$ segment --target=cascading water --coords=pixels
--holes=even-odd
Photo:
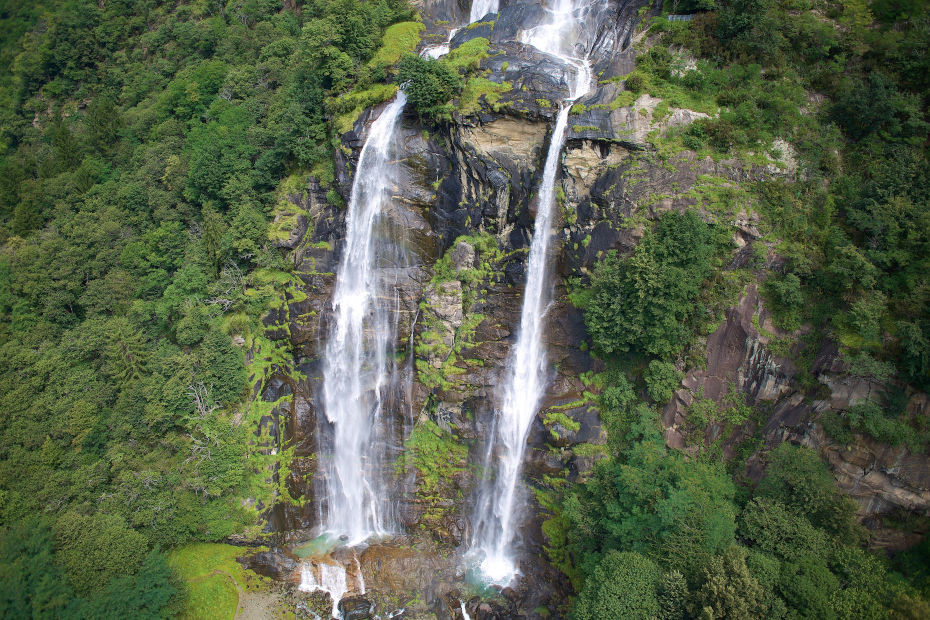
[[[338,607],[339,602],[348,591],[347,571],[341,566],[329,564],[320,564],[316,566],[306,561],[301,567],[301,579],[298,589],[305,592],[323,591],[329,594],[333,602],[332,618],[339,618]]]
[[[573,68],[574,77],[569,85],[569,100],[563,104],[553,130],[544,168],[527,268],[527,277],[517,342],[510,355],[493,436],[486,457],[485,476],[479,494],[469,555],[480,559],[480,568],[485,578],[496,584],[507,585],[516,574],[516,565],[511,548],[515,532],[517,485],[524,455],[527,435],[540,403],[546,386],[546,353],[542,337],[549,297],[547,271],[553,209],[555,201],[555,182],[568,123],[570,103],[589,90],[591,75],[587,61],[572,56],[574,46],[564,41],[577,23],[578,8],[569,0],[559,0],[549,23],[538,27],[527,33],[524,42],[558,58]],[[488,475],[492,469],[496,470],[493,480]],[[491,463],[496,453],[498,462]]]
[[[323,459],[327,500],[323,526],[326,531],[347,536],[351,545],[362,542],[372,535],[383,535],[391,529],[389,494],[381,474],[381,455],[386,423],[382,418],[383,393],[389,378],[389,361],[395,326],[390,305],[385,302],[384,273],[379,269],[389,252],[381,247],[378,237],[379,220],[390,199],[392,180],[391,156],[395,126],[407,101],[401,91],[372,124],[369,135],[362,149],[351,192],[346,223],[346,243],[337,274],[333,304],[333,318],[324,353],[323,376],[323,402],[326,418],[332,426],[332,458]]]
[[[499,0],[473,0],[470,11],[469,22],[473,23],[478,21],[486,15],[490,13],[497,13],[499,9]]]

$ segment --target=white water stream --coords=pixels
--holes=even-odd
[[[473,23],[479,21],[486,15],[490,13],[497,13],[499,10],[499,0],[473,0],[470,11],[469,23]]]
[[[336,279],[331,327],[324,353],[323,376],[323,404],[326,417],[333,427],[332,457],[324,461],[327,500],[323,527],[329,532],[347,536],[350,544],[358,544],[373,535],[382,535],[393,529],[389,514],[389,494],[381,475],[381,448],[384,444],[382,410],[383,393],[389,378],[389,359],[394,333],[390,304],[385,304],[384,277],[378,271],[380,255],[376,229],[380,217],[391,198],[392,176],[391,158],[395,126],[406,102],[404,92],[400,92],[373,123],[362,150],[353,182],[347,215],[345,246]]]
[[[384,109],[372,125],[362,149],[353,181],[346,219],[346,244],[337,272],[330,327],[323,356],[323,410],[332,430],[332,445],[321,446],[326,501],[321,506],[322,530],[346,538],[349,545],[359,544],[371,537],[389,534],[394,524],[390,512],[390,490],[382,476],[387,423],[382,414],[383,400],[391,382],[390,361],[395,331],[395,303],[391,305],[391,285],[379,271],[380,264],[391,261],[390,250],[377,237],[379,221],[390,202],[393,182],[392,153],[396,126],[406,102],[405,94],[400,90],[393,102]],[[478,18],[498,10],[498,0],[477,0],[471,12],[482,11]],[[448,52],[448,43],[423,50],[424,56],[436,58]]]
[[[512,550],[517,512],[517,489],[529,428],[536,415],[546,387],[547,366],[545,345],[542,338],[551,289],[548,277],[549,252],[556,180],[567,127],[571,102],[587,92],[591,81],[591,73],[587,62],[574,56],[574,34],[582,7],[575,6],[570,0],[559,0],[552,13],[550,22],[526,33],[523,41],[573,67],[573,78],[569,86],[569,99],[563,104],[553,130],[545,163],[527,268],[527,276],[517,342],[510,354],[493,436],[486,457],[485,477],[479,495],[469,555],[478,559],[483,576],[492,583],[506,586],[518,572]]]
[[[305,561],[301,567],[301,579],[298,589],[305,592],[323,591],[329,594],[333,602],[332,617],[339,619],[338,604],[348,590],[347,573],[343,566],[322,563],[317,565]]]

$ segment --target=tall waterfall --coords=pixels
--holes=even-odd
[[[497,13],[499,9],[499,0],[473,0],[470,11],[469,23],[473,23],[480,20],[486,15],[490,13]]]
[[[493,434],[486,456],[485,476],[479,494],[474,530],[469,553],[480,558],[482,574],[493,583],[504,585],[512,580],[517,571],[511,547],[514,538],[517,507],[517,489],[529,428],[536,415],[546,387],[547,371],[546,352],[542,337],[551,288],[548,279],[548,260],[555,193],[555,183],[566,132],[571,101],[584,94],[590,86],[591,74],[586,60],[574,57],[573,32],[581,8],[574,6],[570,0],[559,0],[549,23],[527,32],[524,41],[572,66],[574,78],[569,86],[569,100],[563,103],[553,130],[545,163],[527,268],[527,277],[517,342],[510,355]]]
[[[389,365],[395,325],[383,268],[391,252],[386,240],[379,239],[379,227],[382,213],[389,202],[393,179],[390,160],[396,124],[406,102],[405,94],[399,91],[393,102],[385,108],[372,125],[355,172],[347,214],[345,246],[336,277],[332,320],[324,352],[323,375],[323,406],[333,433],[331,458],[323,458],[320,466],[325,467],[326,502],[323,528],[335,534],[348,536],[350,544],[362,542],[370,536],[385,534],[391,529],[389,493],[381,474],[386,422],[382,416],[383,397],[389,378]]]

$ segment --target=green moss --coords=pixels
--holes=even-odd
[[[425,27],[423,23],[415,21],[409,21],[391,25],[384,32],[381,46],[376,52],[368,64],[373,67],[382,66],[388,66],[396,64],[405,53],[414,51],[421,41],[420,33]]]
[[[447,389],[455,386],[455,375],[465,372],[460,365],[475,366],[484,363],[473,359],[460,359],[459,354],[464,350],[474,345],[475,328],[485,319],[484,314],[472,312],[475,303],[486,295],[488,287],[500,277],[499,264],[504,257],[494,236],[486,233],[458,237],[449,250],[434,265],[434,274],[430,284],[440,289],[446,282],[457,280],[461,283],[464,318],[462,324],[456,329],[452,346],[445,344],[439,331],[447,329],[439,321],[426,302],[422,302],[423,327],[414,351],[420,358],[415,361],[418,380],[430,389]],[[462,240],[473,247],[476,253],[476,265],[456,270],[452,267],[451,256],[452,249]],[[422,357],[427,357],[443,360],[438,368]]]
[[[601,457],[607,455],[607,446],[603,444],[583,443],[571,447],[571,451],[577,456],[582,457]]]
[[[327,157],[316,163],[311,169],[311,173],[323,189],[327,189],[334,183],[335,179],[334,161],[331,157]]]
[[[574,104],[573,104],[570,110],[570,115],[576,115],[584,113],[587,109],[587,106],[583,103],[579,102]]]
[[[543,98],[537,98],[536,100],[536,104],[541,108],[551,108],[552,106],[551,102],[547,99]]]
[[[482,37],[478,37],[469,41],[454,49],[440,59],[440,62],[454,69],[466,72],[474,71],[478,69],[480,65],[480,61],[488,57],[489,43],[488,39]]]
[[[622,107],[628,107],[632,106],[637,98],[637,94],[630,91],[621,91],[609,105],[609,110],[613,111]]]
[[[481,108],[481,98],[495,111],[499,110],[498,102],[503,93],[511,91],[513,85],[509,82],[497,83],[482,77],[475,76],[468,79],[460,96],[458,108],[461,113],[466,115],[476,112]]]
[[[404,444],[405,449],[395,462],[395,472],[400,474],[412,468],[417,471],[417,495],[427,506],[422,520],[427,526],[437,524],[452,507],[452,503],[447,501],[454,487],[454,477],[465,470],[468,449],[454,435],[444,430],[431,420],[426,419],[416,424],[409,438]]]
[[[471,30],[479,27],[483,27],[488,26],[493,30],[495,23],[494,21],[481,21],[477,22],[470,23],[466,28],[466,30]]]
[[[397,90],[397,86],[393,84],[376,84],[367,89],[350,92],[340,97],[335,105],[337,112],[334,119],[334,123],[337,133],[341,135],[352,130],[356,121],[361,113],[367,108],[387,100],[394,96]]]
[[[560,426],[570,432],[577,432],[580,428],[580,424],[561,411],[550,411],[543,417],[543,422],[553,439],[558,440],[560,436],[555,428],[556,425]]]
[[[185,596],[185,607],[179,618],[185,619],[208,618],[233,618],[239,601],[237,586],[244,591],[252,591],[267,588],[271,581],[243,568],[235,559],[244,553],[244,548],[223,544],[204,543],[190,545],[173,550],[169,554],[168,562],[183,585]]]

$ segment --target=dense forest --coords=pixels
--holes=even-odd
[[[406,0],[5,1],[0,9],[0,481],[0,615],[13,618],[210,617],[186,567],[201,543],[267,543],[267,508],[293,498],[284,484],[295,450],[259,422],[278,404],[255,394],[273,372],[300,376],[287,341],[268,337],[267,317],[304,293],[287,242],[293,224],[289,199],[313,182],[334,212],[347,206],[337,177],[347,135],[367,110],[403,89],[424,135],[495,105],[507,88],[484,77],[489,41],[474,37],[437,61],[418,56],[424,8]],[[634,249],[607,249],[589,270],[567,279],[568,296],[584,317],[585,337],[576,344],[599,364],[585,386],[607,434],[591,471],[579,478],[553,477],[534,492],[544,514],[545,557],[570,583],[571,601],[527,617],[629,618],[930,618],[930,539],[891,554],[870,544],[870,534],[818,451],[788,442],[768,448],[752,431],[724,456],[721,438],[765,419],[734,387],[722,403],[697,397],[687,411],[688,450],[669,447],[661,419],[702,339],[714,330],[747,282],[756,282],[778,334],[770,346],[794,359],[803,393],[827,398],[814,370],[823,342],[834,342],[848,373],[885,386],[843,412],[828,411],[816,421],[837,445],[860,436],[925,457],[930,449],[930,419],[907,406],[915,394],[930,391],[930,5],[919,0],[666,0],[664,6],[643,5],[633,72],[602,80],[621,89],[611,111],[648,94],[668,106],[706,113],[686,127],[648,138],[650,152],[755,162],[792,155],[799,174],[726,186],[703,186],[694,199],[705,213],[724,213],[732,205],[754,205],[761,233],[747,262],[734,269],[729,217],[671,211],[648,218]],[[457,462],[465,451],[434,424],[408,441],[418,468],[430,470],[433,496],[451,475],[436,463]],[[926,508],[899,517],[898,527],[923,537],[930,525]],[[448,256],[436,262],[434,282],[455,279]],[[497,263],[484,263],[462,286],[493,276]],[[482,256],[505,254],[483,237],[475,244]],[[550,413],[545,424],[571,430],[573,422]],[[751,457],[765,466],[756,478],[745,475]],[[217,560],[215,568],[246,573],[238,564]],[[669,21],[668,14],[692,14],[689,21]],[[591,111],[577,102],[570,119]]]

